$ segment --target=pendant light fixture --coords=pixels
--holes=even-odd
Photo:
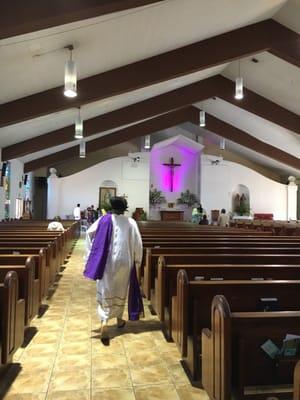
[[[225,150],[225,138],[220,138],[220,145],[219,143],[220,150]]]
[[[67,97],[72,98],[77,96],[77,79],[76,66],[74,61],[72,58],[72,52],[74,48],[73,45],[66,46],[66,47],[69,51],[69,58],[66,62],[65,67],[65,73],[64,80],[65,84],[64,89],[64,95]]]
[[[240,61],[239,59],[238,66],[238,76],[235,81],[235,99],[239,100],[243,99],[244,96],[243,91],[243,79],[241,76],[240,65]]]
[[[81,116],[80,107],[78,109],[78,114],[75,120],[75,134],[74,138],[77,139],[82,139],[83,137],[83,121]]]
[[[205,119],[205,112],[204,110],[200,110],[199,121],[199,126],[201,127],[205,127],[206,124]]]
[[[82,140],[80,141],[79,152],[79,157],[82,158],[86,158],[86,142]]]
[[[145,138],[144,148],[146,149],[150,149],[151,145],[151,139],[150,135],[146,135]]]

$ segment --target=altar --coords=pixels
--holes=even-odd
[[[180,210],[161,210],[160,212],[161,220],[164,221],[183,221],[184,219],[184,211]]]

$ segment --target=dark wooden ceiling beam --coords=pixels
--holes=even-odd
[[[296,133],[300,134],[300,116],[263,97],[248,89],[244,88],[244,98],[241,100],[236,100],[233,95],[235,83],[229,79],[222,77],[222,82],[219,83],[219,89],[216,96],[236,106],[267,120]]]
[[[211,97],[215,95],[222,80],[222,76],[215,76],[184,87],[143,101],[99,116],[88,120],[84,121],[84,136],[86,137],[112,129],[133,123],[181,108]],[[2,149],[2,160],[8,160],[24,156],[38,151],[69,142],[74,141],[74,124],[34,138],[29,139],[6,147]]]
[[[169,80],[232,61],[256,53],[269,50],[273,45],[294,39],[291,31],[273,20],[267,20],[241,28],[165,53],[112,70],[78,81],[78,97],[71,99],[63,96],[63,88],[59,87],[51,89],[0,105],[0,127],[17,123],[74,107],[78,107],[88,103],[124,93]]]
[[[103,15],[139,7],[158,2],[162,2],[163,0],[87,0],[52,0],[48,2],[32,0],[26,0],[26,4],[17,0],[11,0],[9,1],[3,1],[1,5],[0,22],[0,40],[10,37],[25,34],[36,31],[74,22]]]
[[[300,170],[300,159],[292,155],[258,139],[242,130],[239,129],[207,113],[206,114],[206,125],[205,129],[245,147],[256,152],[273,159],[284,164],[294,168]]]
[[[101,149],[121,143],[139,137],[180,124],[187,121],[192,121],[196,124],[199,113],[196,108],[191,107],[182,109],[171,112],[134,125],[117,131],[99,138],[86,142],[86,153],[87,155]],[[43,167],[47,167],[64,162],[69,159],[75,159],[79,157],[79,145],[75,145],[65,150],[28,162],[24,164],[24,172],[26,173]]]
[[[212,97],[217,96],[237,106],[255,114],[280,126],[300,134],[300,116],[289,111],[269,100],[245,88],[245,97],[242,101],[234,100],[234,83],[228,79],[218,75],[184,87],[108,113],[91,119],[84,122],[84,133],[86,137],[99,133],[133,123],[181,108],[186,107],[192,104]],[[58,145],[73,141],[74,133],[74,124],[67,127],[11,145],[2,149],[2,160],[8,160],[16,158]]]
[[[291,64],[293,64],[298,67],[300,67],[300,35],[296,35],[298,36],[293,40],[286,41],[282,43],[283,42],[280,42],[274,45],[269,51],[272,54],[286,61]]]
[[[117,131],[102,137],[89,141],[86,145],[86,151],[87,155],[99,150],[161,130],[169,128],[188,121],[194,124],[199,124],[199,109],[195,107],[191,107],[171,112],[138,124]],[[300,160],[296,157],[264,142],[233,126],[207,113],[206,116],[206,129],[214,133],[261,154],[300,170]],[[69,159],[77,159],[79,154],[79,146],[77,145],[67,149],[33,161],[24,164],[24,169],[25,173],[29,172],[42,167],[48,167],[62,163]]]

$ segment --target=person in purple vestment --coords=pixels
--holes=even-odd
[[[87,231],[86,242],[86,246],[88,255],[86,267],[84,274],[87,278],[97,280],[97,311],[101,324],[100,329],[102,338],[107,337],[107,321],[112,318],[117,318],[117,326],[121,328],[125,325],[125,320],[123,320],[123,316],[129,283],[133,282],[133,278],[135,278],[135,288],[130,291],[128,302],[133,304],[133,309],[137,304],[137,299],[136,292],[139,288],[136,279],[135,265],[137,267],[141,264],[143,249],[141,236],[136,221],[123,215],[127,207],[127,201],[121,197],[112,197],[110,201],[112,209],[111,213],[101,217],[91,225]],[[139,315],[139,311],[131,312],[130,319],[138,319]]]

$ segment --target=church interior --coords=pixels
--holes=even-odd
[[[0,399],[22,400],[300,400],[300,256],[300,0],[101,0],[35,2],[11,0],[0,7],[0,169]],[[128,320],[127,309],[132,299],[127,298],[124,314],[125,326],[117,326],[114,318],[108,320],[108,341],[104,341],[97,310],[96,283],[83,275],[87,258],[86,233],[98,218],[112,215],[113,238],[116,233],[115,211],[110,202],[115,196],[126,200],[125,217],[132,217],[139,230],[143,245],[142,261],[134,266],[145,313],[138,321]],[[50,221],[63,224],[62,230],[49,228]]]

